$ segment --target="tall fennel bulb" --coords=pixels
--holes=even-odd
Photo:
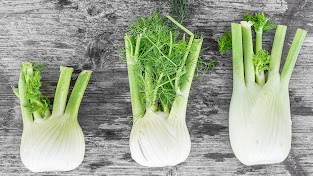
[[[24,62],[21,69],[18,88],[13,88],[14,92],[20,100],[22,116],[23,118],[23,130],[20,148],[20,154],[23,164],[30,170],[34,172],[53,171],[65,171],[72,170],[79,166],[83,161],[85,150],[85,145],[83,133],[77,119],[79,107],[83,97],[84,92],[86,88],[91,75],[91,71],[82,71],[79,75],[76,82],[68,102],[66,106],[69,87],[73,70],[73,68],[64,67],[60,67],[61,72],[58,83],[53,103],[53,110],[51,115],[49,108],[50,104],[49,99],[42,95],[39,89],[41,85],[40,81],[41,77],[40,69],[38,65],[27,62]]]
[[[141,17],[134,24],[129,27],[129,31],[124,38],[131,97],[133,117],[133,125],[130,136],[130,149],[132,158],[138,163],[144,166],[154,167],[173,166],[182,162],[188,157],[191,146],[190,138],[185,119],[189,93],[203,39],[199,38],[195,39],[194,34],[188,30],[172,18],[166,17],[190,36],[188,42],[184,33],[182,40],[178,38],[179,34],[177,30],[167,24],[166,19],[156,12],[151,17],[145,18]]]
[[[298,55],[306,34],[306,30],[298,29],[292,43],[281,74],[279,72],[280,63],[284,42],[287,27],[278,24],[271,53],[269,56],[262,48],[261,38],[256,38],[256,51],[254,55],[251,27],[253,22],[242,21],[241,24],[231,23],[231,29],[233,68],[233,91],[230,105],[229,118],[229,131],[231,146],[236,157],[245,165],[268,164],[281,162],[287,157],[291,147],[291,136],[292,134],[288,86],[293,69]],[[263,74],[266,69],[268,74]]]

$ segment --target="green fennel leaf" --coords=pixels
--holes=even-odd
[[[231,32],[227,31],[220,37],[220,38],[218,42],[219,48],[219,50],[221,54],[226,52],[227,51],[232,49],[232,39]]]
[[[24,78],[26,85],[26,92],[25,97],[27,100],[27,104],[24,106],[31,112],[29,113],[37,112],[42,116],[40,117],[44,117],[46,111],[49,110],[50,106],[50,100],[46,97],[40,92],[41,83],[41,79],[42,77],[40,71],[41,69],[46,68],[42,65],[44,64],[34,63],[36,64],[28,63],[23,63],[22,66],[22,75]],[[15,92],[18,90],[14,89],[12,90]]]
[[[256,71],[260,71],[258,72],[269,70],[269,62],[270,64],[271,57],[267,51],[265,50],[261,50],[259,51],[255,54],[253,56],[253,61]]]
[[[174,27],[168,24],[168,19],[155,12],[149,17],[139,17],[136,22],[128,27],[128,32],[129,38],[132,38],[131,45],[134,51],[137,43],[140,37],[140,44],[134,67],[135,67],[136,80],[139,84],[141,89],[142,101],[147,109],[153,105],[160,108],[157,109],[170,109],[176,96],[175,84],[175,80],[179,87],[185,82],[184,75],[189,68],[189,64],[183,60],[184,56],[189,53],[188,47],[188,41],[185,36],[181,38],[176,26]],[[177,74],[181,67],[181,74]]]
[[[243,19],[246,21],[251,21],[256,32],[259,31],[267,32],[265,31],[269,30],[277,28],[276,27],[276,25],[269,21],[269,18],[265,17],[263,12],[261,13],[255,13],[251,15],[249,14],[245,14],[243,15]]]

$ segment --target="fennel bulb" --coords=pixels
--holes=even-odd
[[[66,106],[69,85],[70,84],[73,68],[64,67],[60,67],[61,72],[58,83],[55,95],[52,114],[50,113],[49,108],[50,104],[49,99],[43,96],[39,90],[41,85],[40,81],[41,77],[40,69],[38,65],[27,62],[24,62],[21,69],[18,88],[13,88],[14,92],[20,100],[23,122],[23,130],[20,148],[20,154],[23,164],[30,170],[34,172],[53,171],[65,171],[72,170],[79,166],[83,161],[85,150],[85,145],[83,133],[77,119],[79,107],[89,80],[91,75],[91,71],[82,71],[79,75],[68,102]]]
[[[282,25],[277,26],[276,32],[272,49],[271,55],[266,55],[267,51],[262,50],[262,36],[256,37],[256,53],[254,54],[253,48],[251,27],[253,22],[242,21],[241,24],[231,23],[231,29],[233,68],[233,89],[229,113],[229,131],[231,146],[236,157],[245,165],[268,164],[281,162],[287,157],[291,147],[291,137],[292,133],[288,85],[298,55],[305,37],[306,31],[298,29],[292,43],[281,74],[279,72],[280,63],[285,36],[287,27]],[[268,75],[263,73],[268,69]],[[257,33],[259,28],[254,27]]]
[[[133,125],[130,136],[130,149],[132,158],[138,163],[144,166],[152,167],[173,166],[182,162],[188,157],[191,146],[190,138],[185,119],[188,99],[191,84],[194,74],[203,40],[202,38],[195,39],[192,33],[172,18],[168,16],[167,18],[184,31],[191,36],[187,42],[185,34],[182,39],[178,38],[179,34],[177,30],[167,24],[164,18],[159,13],[155,13],[147,18],[139,18],[136,23],[129,27],[129,31],[124,38],[131,97],[133,120]]]

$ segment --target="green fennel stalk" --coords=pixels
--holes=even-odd
[[[41,83],[41,76],[40,69],[37,69],[36,64],[25,62],[22,65],[19,82],[18,88],[13,88],[14,93],[20,98],[22,113],[24,120],[31,122],[38,118],[49,118],[50,114],[50,102],[48,98],[43,95],[40,91]],[[53,104],[52,116],[60,116],[64,114],[64,113],[72,117],[77,118],[77,114],[82,98],[84,92],[86,88],[91,75],[91,71],[82,71],[78,77],[67,105],[66,105],[69,86],[71,80],[71,76],[73,72],[73,68],[65,67],[60,66],[60,74],[59,81],[57,85],[56,91]]]
[[[189,72],[194,72],[198,60],[191,60],[189,55],[199,55],[199,51],[195,51],[191,49],[193,45],[201,46],[203,38],[195,39],[194,34],[180,24],[171,17],[169,15],[167,18],[186,33],[190,35],[188,42],[184,39],[178,39],[179,32],[166,24],[165,19],[155,12],[150,18],[139,18],[136,23],[129,28],[129,32],[124,36],[126,57],[128,71],[130,88],[132,103],[132,108],[134,117],[142,117],[146,109],[150,109],[153,111],[161,111],[170,112],[171,107],[175,97],[183,91],[190,89],[190,86],[186,86],[186,82],[191,82]]]
[[[267,65],[268,65],[270,59],[267,52],[266,51],[262,49],[262,38],[263,32],[265,32],[268,30],[274,29],[277,27],[272,22],[268,21],[269,19],[264,16],[264,13],[256,13],[252,15],[246,14],[243,17],[245,21],[248,21],[252,23],[255,33],[256,38],[255,41],[255,52],[254,59],[253,59],[255,63],[255,70],[256,82],[262,87],[265,83],[265,78],[264,71],[268,69]]]
[[[254,76],[250,74],[245,78],[247,83],[248,84],[256,82],[261,88],[265,84],[267,77],[264,72],[270,69],[269,65],[272,59],[270,58],[272,57],[267,51],[262,49],[262,43],[263,33],[269,30],[275,29],[276,25],[269,21],[269,18],[265,17],[263,13],[256,13],[251,15],[249,14],[244,14],[243,19],[244,19],[242,27],[243,36],[244,54],[248,59],[244,62],[245,66],[245,70],[250,73],[254,73]],[[218,42],[221,54],[228,50],[232,49],[232,42],[231,44],[232,37],[230,32],[225,32],[221,37]],[[255,49],[253,46],[252,33],[250,29],[252,25],[254,29],[255,35]]]

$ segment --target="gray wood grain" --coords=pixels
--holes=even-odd
[[[85,136],[86,144],[86,152],[84,162],[76,169],[69,172],[56,172],[42,173],[47,175],[205,175],[313,175],[313,72],[312,48],[313,44],[313,0],[294,1],[290,0],[263,1],[251,0],[238,1],[222,0],[192,0],[186,27],[203,35],[205,39],[204,46],[210,48],[202,53],[202,58],[209,60],[218,56],[217,67],[194,82],[190,96],[187,113],[187,123],[191,134],[192,146],[189,158],[184,162],[176,167],[154,168],[147,168],[139,165],[131,159],[128,143],[129,134],[131,129],[131,108],[126,65],[118,60],[119,50],[123,45],[122,37],[128,24],[141,15],[149,15],[154,9],[159,9],[165,14],[169,12],[169,2],[164,0],[131,1],[114,0],[110,1],[92,0],[23,0],[19,1],[9,0],[1,0],[0,5],[0,175],[34,175],[22,165],[19,154],[19,148],[22,131],[22,123],[18,100],[12,92],[10,86],[17,85],[20,65],[22,61],[42,61],[50,68],[43,73],[42,92],[52,100],[59,74],[59,65],[75,67],[74,81],[81,69],[90,69],[94,71],[81,106],[79,113],[79,120]],[[290,82],[290,96],[293,127],[292,149],[287,159],[283,163],[268,165],[262,165],[249,167],[242,164],[235,158],[230,146],[228,132],[228,112],[232,86],[232,78],[231,57],[230,53],[221,56],[218,51],[217,40],[224,30],[230,29],[230,22],[239,21],[243,13],[255,12],[263,11],[271,17],[274,22],[288,26],[287,38],[284,53],[285,57],[296,29],[300,27],[309,30]],[[263,45],[270,49],[274,32],[267,32]]]

